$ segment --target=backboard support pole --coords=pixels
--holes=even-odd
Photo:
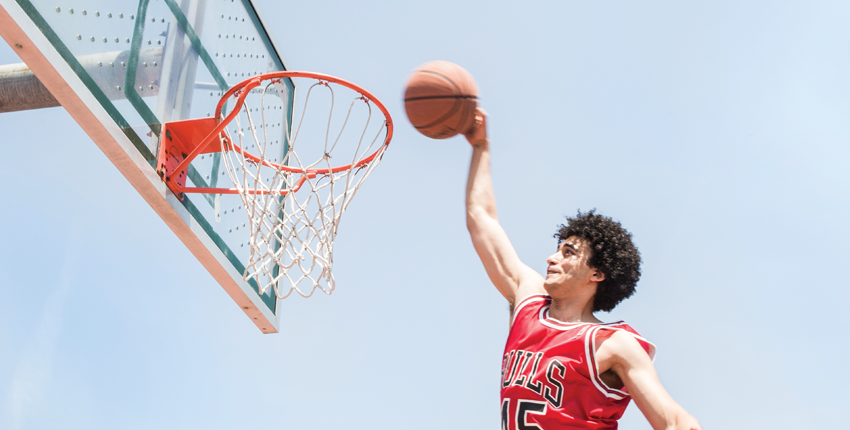
[[[0,66],[0,113],[12,112],[48,108],[61,106],[60,104],[27,66],[21,63]]]
[[[48,108],[61,106],[57,100],[25,63],[20,63],[0,66],[0,113]],[[126,61],[130,55],[130,51],[115,51],[79,56],[78,60],[88,73],[101,79],[113,86],[119,86],[124,84],[124,73],[120,70],[109,65]],[[139,56],[140,61],[154,64],[162,55],[162,48],[149,48],[140,50]],[[137,82],[149,82],[156,79],[153,68],[143,68],[137,78]],[[123,92],[108,93],[111,99],[122,99],[126,98]],[[147,94],[156,95],[160,90],[159,86],[154,86]]]

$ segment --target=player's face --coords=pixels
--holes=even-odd
[[[558,250],[547,259],[548,267],[544,283],[544,287],[550,294],[585,288],[590,284],[603,280],[604,276],[597,270],[589,266],[587,262],[590,257],[591,252],[586,242],[578,237],[570,237],[563,241],[559,246]]]

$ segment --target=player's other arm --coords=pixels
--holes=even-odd
[[[632,335],[626,332],[618,331],[604,339],[598,339],[603,341],[596,352],[600,374],[610,370],[616,374],[623,383],[636,404],[655,430],[703,430],[698,421],[677,404],[662,385],[659,379],[649,356]]]
[[[512,306],[531,294],[545,293],[542,276],[521,262],[505,232],[498,222],[496,205],[490,173],[490,161],[489,144],[486,132],[486,113],[479,108],[476,112],[476,123],[466,136],[473,148],[473,153],[469,173],[466,192],[467,225],[474,247],[480,258],[491,281]]]

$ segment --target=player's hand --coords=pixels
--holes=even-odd
[[[464,135],[473,147],[482,146],[486,146],[488,143],[486,124],[487,113],[481,107],[477,107],[475,113],[475,121],[472,126]]]

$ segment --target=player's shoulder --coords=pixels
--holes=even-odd
[[[551,302],[551,297],[544,293],[535,293],[526,295],[518,300],[515,305],[513,309],[517,310],[524,307],[534,303]]]
[[[642,336],[630,326],[622,321],[616,323],[606,324],[599,325],[593,334],[599,350],[604,349],[607,353],[625,360],[633,360],[639,356],[644,358],[647,354],[654,361],[656,346],[651,342]]]

